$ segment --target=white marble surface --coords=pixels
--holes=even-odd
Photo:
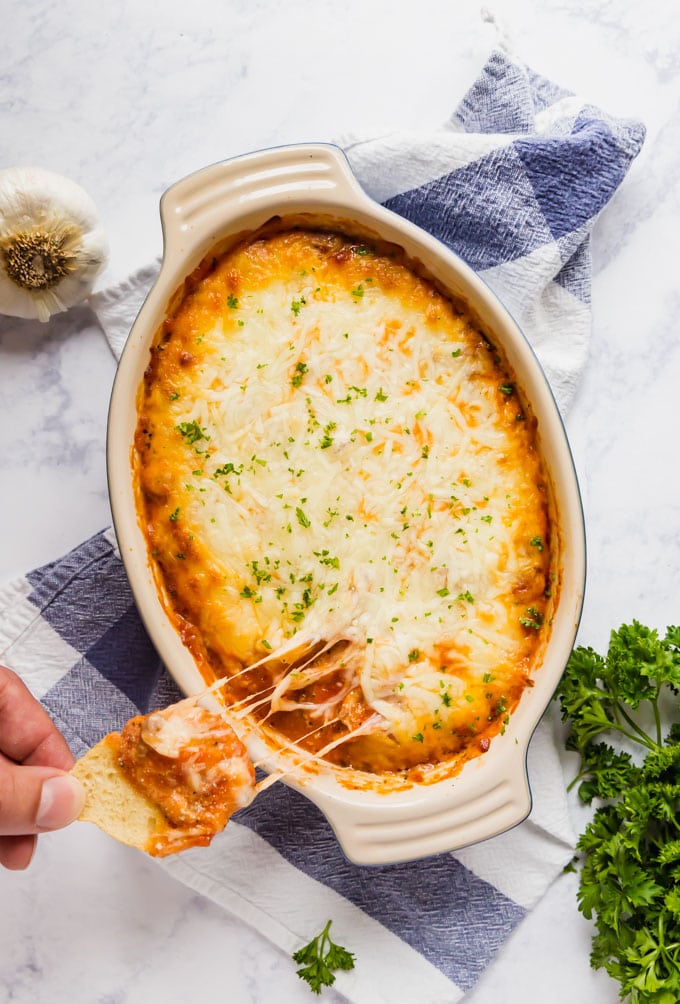
[[[5,0],[0,37],[0,167],[36,162],[71,176],[87,188],[99,206],[111,243],[111,263],[100,285],[117,280],[161,251],[157,202],[166,185],[194,169],[243,151],[282,142],[332,138],[362,128],[435,125],[448,116],[493,43],[475,1],[427,0],[417,5],[380,0],[288,0],[165,1],[164,5],[120,0],[101,5],[82,0]],[[589,544],[589,580],[580,641],[604,646],[610,629],[633,617],[659,627],[678,622],[677,583],[680,573],[680,467],[678,460],[680,349],[677,318],[680,301],[680,22],[674,0],[497,0],[495,12],[520,53],[534,68],[617,114],[641,117],[649,130],[644,152],[597,225],[594,241],[593,338],[588,369],[567,425],[583,486]],[[0,873],[0,1000],[31,1004],[150,1004],[202,999],[293,1004],[311,999],[287,960],[259,935],[167,877],[158,867],[85,826],[41,838],[37,856],[27,874]],[[82,307],[42,327],[0,318],[0,528],[0,584],[64,552],[109,522],[104,459],[105,418],[115,361]],[[471,1004],[534,1002],[612,1004],[619,999],[615,983],[588,968],[590,927],[576,910],[574,876],[557,880],[467,998]]]

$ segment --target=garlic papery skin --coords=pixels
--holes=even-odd
[[[108,245],[94,202],[81,186],[60,174],[38,167],[16,167],[0,170],[0,314],[43,321],[82,301],[92,290],[96,279],[108,260]]]

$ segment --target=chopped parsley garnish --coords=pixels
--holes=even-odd
[[[307,302],[304,296],[301,296],[299,300],[293,300],[291,304],[291,310],[296,317],[299,315],[301,309]]]
[[[324,433],[323,437],[320,441],[320,449],[328,449],[333,443],[333,438],[330,434],[336,429],[336,422],[331,421],[324,427],[323,432]]]
[[[326,566],[338,569],[340,568],[340,561],[338,557],[330,555],[328,549],[324,549],[320,552],[315,551],[314,554],[318,558],[320,563]]]
[[[539,535],[535,535],[530,541],[530,546],[535,547],[541,552],[544,550],[544,543],[542,537]]]
[[[213,474],[213,478],[215,478],[232,474],[240,475],[243,470],[243,464],[237,466],[232,462],[228,462],[216,469]]]
[[[295,513],[298,522],[302,527],[308,528],[311,526],[311,522],[301,507],[296,507]]]
[[[543,623],[543,616],[535,606],[526,608],[526,616],[520,617],[519,621],[522,626],[528,629],[538,631]]]
[[[308,365],[300,360],[296,365],[294,374],[291,380],[292,386],[296,388],[300,387],[302,383],[303,377],[308,371]]]
[[[197,421],[179,423],[175,428],[184,437],[188,440],[189,444],[193,444],[201,440],[209,440],[210,438],[205,428],[201,427]]]
[[[237,297],[232,293],[230,293],[227,298],[227,306],[232,309],[237,309],[239,305],[239,301]]]
[[[260,568],[258,560],[253,560],[249,565],[252,573],[258,585],[264,582],[270,582],[272,577],[271,573],[265,569]]]
[[[348,392],[346,397],[342,399],[336,399],[336,404],[348,404],[359,398],[366,398],[368,393],[367,388],[354,385],[350,385],[348,388]],[[356,396],[352,397],[352,392]]]

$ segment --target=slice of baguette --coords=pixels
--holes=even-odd
[[[159,858],[195,846],[207,846],[215,835],[223,829],[232,813],[246,806],[256,794],[255,771],[246,749],[222,714],[203,705],[194,696],[144,716],[136,716],[125,724],[121,732],[108,734],[75,764],[72,773],[83,785],[87,796],[79,819],[92,822],[119,841]]]
[[[120,733],[111,733],[105,737],[76,762],[71,772],[85,788],[86,798],[79,819],[93,823],[120,842],[150,853],[158,839],[168,835],[174,829],[161,809],[131,784],[118,764]]]

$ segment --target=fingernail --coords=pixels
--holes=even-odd
[[[84,792],[79,782],[68,774],[64,774],[49,778],[43,782],[36,820],[36,824],[40,829],[49,830],[57,829],[67,825],[76,819],[82,808],[84,801]]]

